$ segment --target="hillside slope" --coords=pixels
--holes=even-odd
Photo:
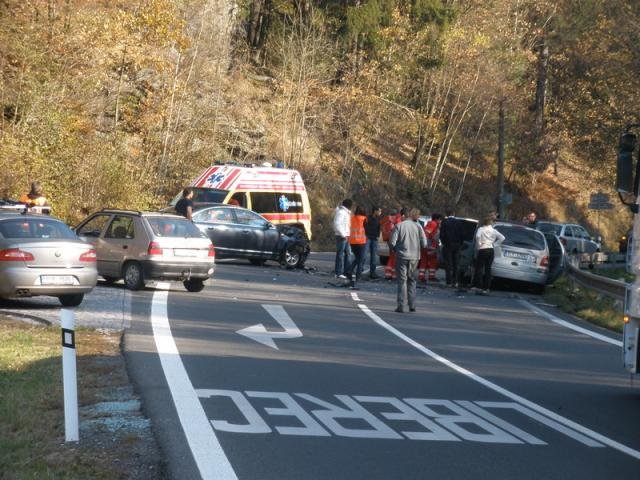
[[[256,163],[281,161],[302,172],[312,194],[316,240],[331,245],[330,219],[334,206],[345,196],[367,206],[416,205],[429,214],[455,204],[458,213],[476,217],[495,207],[499,113],[505,113],[506,190],[514,196],[505,216],[518,219],[532,208],[542,218],[577,221],[602,234],[611,246],[632,220],[613,195],[615,145],[624,125],[637,120],[640,86],[636,65],[640,62],[639,32],[640,6],[622,1],[592,2],[513,0],[431,0],[409,4],[398,0],[335,3],[304,0],[274,4],[259,0],[234,3],[218,0],[144,0],[136,2],[61,0],[3,0],[0,12],[0,62],[2,115],[0,126],[0,195],[16,198],[32,180],[42,181],[57,214],[72,223],[101,207],[153,208],[162,206],[203,168],[216,161]],[[590,193],[609,192],[617,209],[600,215],[586,209]]]

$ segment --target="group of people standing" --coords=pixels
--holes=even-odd
[[[346,199],[335,210],[333,223],[336,240],[335,278],[349,280],[352,288],[362,276],[367,255],[370,263],[369,276],[373,279],[379,278],[376,272],[377,245],[380,234],[390,247],[389,257],[385,270],[385,278],[397,280],[397,312],[404,312],[405,301],[411,313],[415,311],[416,281],[436,280],[435,274],[438,267],[438,246],[442,245],[442,257],[444,264],[446,285],[457,288],[459,284],[459,259],[465,236],[463,225],[456,217],[453,209],[447,209],[445,217],[435,212],[424,227],[418,222],[420,210],[403,208],[383,218],[381,208],[374,205],[368,216],[362,206],[357,206],[352,214],[353,203],[352,199]],[[476,259],[474,267],[474,284],[479,293],[488,293],[491,277],[491,266],[493,262],[494,247],[504,241],[504,236],[493,227],[497,215],[492,212],[483,218],[476,232]]]

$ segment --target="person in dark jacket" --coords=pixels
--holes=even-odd
[[[381,231],[380,221],[382,210],[379,206],[375,206],[371,208],[371,213],[367,218],[365,225],[365,233],[367,238],[366,245],[366,252],[369,256],[370,271],[369,275],[371,279],[376,279],[380,277],[376,273],[376,261],[377,257],[378,241]]]
[[[192,216],[194,204],[192,199],[194,195],[193,190],[188,187],[183,190],[182,198],[176,203],[175,208],[177,214],[181,215],[188,219],[188,220],[192,220]]]
[[[464,235],[463,226],[460,221],[455,218],[454,210],[450,208],[446,210],[446,216],[440,226],[440,240],[442,244],[446,276],[446,285],[458,287],[458,274],[460,250],[464,240]]]

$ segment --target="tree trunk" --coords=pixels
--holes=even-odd
[[[536,85],[535,108],[535,122],[534,124],[536,137],[539,141],[544,133],[544,113],[546,98],[546,94],[548,70],[549,49],[547,45],[543,42],[539,49],[539,53]]]
[[[255,52],[254,60],[256,61],[260,58],[261,51],[265,44],[268,31],[271,10],[272,0],[253,0],[250,7],[248,35],[248,41],[249,45]]]
[[[504,218],[504,168],[505,158],[504,153],[505,131],[505,122],[504,99],[501,99],[499,107],[499,134],[498,157],[497,193],[497,199],[496,203],[498,218]]]

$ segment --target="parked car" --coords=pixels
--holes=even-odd
[[[134,290],[143,289],[147,280],[181,280],[188,291],[197,292],[204,288],[204,281],[214,273],[215,251],[210,239],[199,230],[194,224],[183,217],[159,212],[145,212],[109,209],[105,209],[91,215],[82,221],[76,228],[77,235],[94,245],[97,253],[97,265],[99,274],[108,282],[114,282],[122,278],[127,288]]]
[[[567,253],[572,254],[585,253],[592,254],[601,250],[601,242],[596,238],[590,236],[586,229],[580,225],[574,224],[543,221],[539,221],[535,227],[543,233],[553,233],[560,239]]]
[[[97,283],[96,252],[92,246],[79,239],[73,231],[63,222],[53,217],[9,212],[0,212],[0,297],[27,297],[45,295],[57,297],[62,305],[68,307],[81,305],[85,293],[90,292]]]
[[[310,244],[303,230],[290,225],[275,225],[257,213],[242,207],[223,204],[195,204],[192,219],[197,228],[208,236],[215,246],[217,258],[246,258],[253,264],[259,265],[263,264],[268,260],[275,260],[291,268],[302,268],[310,252]]]
[[[564,248],[558,237],[551,233],[545,234],[535,229],[515,223],[501,222],[495,224],[495,228],[505,236],[505,241],[499,246],[495,248],[495,255],[492,267],[492,277],[497,278],[514,280],[533,285],[539,291],[543,291],[546,284],[551,283],[562,271],[565,261]],[[475,249],[473,242],[461,260],[461,268],[467,280],[472,280]]]

